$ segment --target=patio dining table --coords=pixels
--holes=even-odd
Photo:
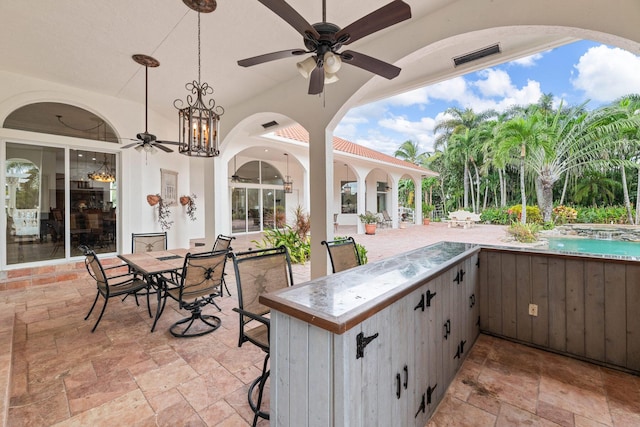
[[[206,250],[188,249],[179,248],[162,251],[157,251],[118,255],[131,269],[143,275],[149,284],[156,290],[157,298],[157,305],[155,318],[151,330],[153,332],[162,312],[162,300],[166,285],[166,282],[163,277],[167,274],[172,274],[183,268],[184,260],[187,253],[195,253],[206,252]]]

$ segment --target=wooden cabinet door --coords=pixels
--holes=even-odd
[[[479,318],[480,314],[478,297],[479,264],[478,252],[466,260],[465,264],[467,273],[465,277],[467,316],[465,321],[467,326],[467,337],[469,350],[475,341],[479,333],[480,327],[480,323]]]

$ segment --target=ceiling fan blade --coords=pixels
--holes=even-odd
[[[350,24],[336,33],[336,39],[339,40],[343,37],[347,36],[349,37],[341,44],[346,45],[369,35],[383,29],[405,20],[411,18],[411,10],[408,4],[400,0],[395,0],[388,4]]]
[[[121,149],[126,149],[132,147],[133,147],[140,144],[140,141],[134,143],[132,143],[125,146],[122,146]]]
[[[297,49],[290,49],[261,55],[237,61],[239,66],[247,67],[271,61],[281,59],[287,58],[300,55],[307,53],[305,50]]]
[[[401,70],[401,69],[388,63],[360,53],[352,51],[345,51],[340,54],[343,62],[363,69],[379,75],[388,79],[392,79],[398,76]]]
[[[314,27],[294,9],[287,3],[283,0],[259,0],[262,4],[279,16],[300,33],[305,38],[309,33],[316,41],[320,36]]]
[[[309,78],[310,80],[308,94],[313,95],[322,93],[324,86],[324,79],[325,79],[323,67],[316,67],[312,72]]]
[[[169,148],[164,146],[161,144],[155,143],[157,144],[153,144],[153,146],[162,150],[168,153],[174,152],[173,151],[173,150]]]
[[[165,140],[159,141],[161,140],[156,140],[155,143],[158,144],[175,145],[177,146],[182,145],[178,142],[170,141],[163,141]]]

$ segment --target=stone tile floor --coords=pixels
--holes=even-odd
[[[12,346],[13,355],[6,426],[247,426],[253,418],[247,403],[247,387],[259,374],[264,354],[250,344],[237,348],[238,320],[232,309],[236,304],[234,296],[220,299],[222,326],[215,333],[200,338],[178,339],[168,334],[169,325],[186,315],[170,301],[155,333],[149,333],[151,322],[144,306],[137,307],[133,299],[111,301],[96,332],[90,333],[96,313],[87,321],[83,320],[95,294],[95,286],[86,276],[51,284],[0,292],[0,308],[15,311]],[[640,426],[640,378],[487,336],[481,335],[430,422],[429,426]],[[442,240],[453,240],[503,245],[503,228],[480,225],[471,229],[448,229],[442,223],[403,229],[382,229],[374,236],[356,235],[356,240],[367,247],[371,261]],[[294,267],[295,283],[309,279],[308,265]],[[236,251],[254,246],[248,237],[234,242]],[[234,278],[231,274],[227,283],[235,296]],[[337,234],[350,234],[346,229]],[[258,425],[269,425],[267,420]]]

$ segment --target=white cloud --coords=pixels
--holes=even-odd
[[[434,119],[429,117],[424,117],[418,121],[411,121],[403,117],[390,117],[379,121],[380,128],[388,129],[399,134],[404,138],[401,142],[408,140],[416,142],[423,151],[431,151],[432,149],[434,138],[433,129],[436,123]],[[396,140],[396,149],[398,144]]]
[[[462,77],[455,77],[455,78],[432,85],[425,88],[427,95],[430,99],[437,99],[450,102],[455,101],[465,96],[469,89],[466,80]]]
[[[397,95],[389,98],[384,101],[390,105],[399,106],[409,106],[414,105],[425,104],[429,103],[427,88],[421,88],[414,90]]]
[[[543,53],[538,53],[531,55],[509,62],[510,66],[511,64],[520,66],[525,67],[531,67],[535,65],[543,56]]]
[[[580,59],[578,63],[574,66],[577,71],[577,75],[571,82],[575,88],[585,91],[585,97],[601,102],[609,102],[630,93],[640,93],[640,57],[619,48],[612,48],[602,45],[589,49]]]
[[[489,68],[481,71],[478,74],[485,79],[476,81],[473,85],[478,88],[483,96],[488,97],[493,97],[506,96],[515,90],[508,73],[500,69]]]

